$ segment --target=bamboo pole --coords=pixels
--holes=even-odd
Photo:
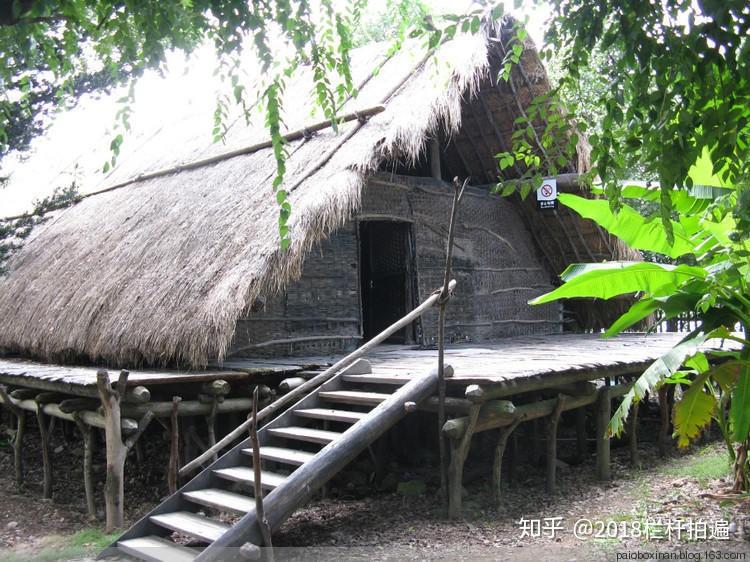
[[[407,326],[435,304],[441,298],[442,290],[438,289],[434,292],[418,307],[353,352],[346,356],[324,371],[278,399],[258,412],[258,422],[263,421],[279,412],[305,396],[344,369],[371,351],[394,333]],[[246,420],[210,448],[187,464],[180,471],[180,476],[184,477],[190,474],[213,456],[244,435],[248,431],[251,421]],[[449,291],[455,289],[456,280],[451,280],[449,284]]]
[[[442,432],[446,417],[445,408],[446,388],[444,364],[446,307],[452,294],[449,285],[451,274],[452,261],[456,222],[459,206],[469,179],[464,180],[463,185],[459,186],[458,178],[453,179],[454,195],[449,224],[444,279],[439,301],[438,332],[438,413],[437,418],[438,428],[441,494],[445,506],[450,510],[450,502],[448,496],[448,472],[446,448],[446,438]]]

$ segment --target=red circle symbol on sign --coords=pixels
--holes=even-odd
[[[547,184],[543,184],[541,188],[541,192],[542,196],[547,197],[551,197],[553,193],[553,190],[551,185]]]

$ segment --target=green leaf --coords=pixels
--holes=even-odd
[[[666,233],[661,222],[646,219],[631,207],[623,204],[618,214],[612,212],[609,201],[602,199],[590,199],[567,193],[563,193],[558,196],[559,202],[576,211],[581,216],[592,220],[622,240],[632,248],[660,253],[672,258],[676,258],[686,254],[695,253],[696,249],[683,225],[671,220],[674,234],[674,243],[669,243]]]
[[[739,360],[728,360],[713,368],[709,374],[719,385],[724,393],[729,393],[738,380],[743,367],[747,367],[747,363]]]
[[[565,282],[562,286],[531,301],[530,304],[541,304],[563,298],[572,298],[589,297],[607,299],[624,294],[643,292],[653,297],[665,296],[674,293],[685,282],[706,277],[707,273],[703,268],[684,265],[675,266],[668,264],[645,262],[606,262],[597,264],[573,264],[566,269],[561,276]]]
[[[687,447],[692,439],[696,438],[711,421],[716,405],[716,400],[714,396],[705,392],[704,387],[709,373],[704,373],[697,377],[683,394],[682,399],[675,403],[673,417],[674,431],[677,436],[679,447]]]
[[[604,338],[608,338],[618,334],[624,330],[629,328],[660,309],[661,303],[656,299],[646,297],[637,301],[631,306],[629,310],[619,317],[609,328],[603,335]]]
[[[627,418],[631,405],[643,399],[647,393],[652,392],[679,369],[686,359],[698,352],[701,345],[713,335],[700,333],[691,337],[690,335],[653,363],[648,368],[636,381],[630,391],[625,394],[621,403],[615,412],[609,424],[609,435],[620,435],[624,428],[624,423]]]

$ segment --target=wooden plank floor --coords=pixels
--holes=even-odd
[[[451,345],[446,350],[445,362],[453,367],[455,373],[449,384],[504,384],[521,379],[545,377],[556,378],[558,374],[581,373],[581,379],[596,379],[615,372],[640,372],[674,346],[685,334],[624,334],[615,338],[603,340],[599,334],[556,334],[554,335],[514,337],[492,342],[477,344],[472,343]],[[374,371],[386,373],[407,370],[414,373],[423,371],[436,363],[437,351],[382,347],[369,357]]]
[[[40,363],[28,360],[9,358],[0,358],[0,383],[37,388],[50,388],[54,386],[59,386],[61,391],[67,388],[78,387],[96,388],[96,367],[87,367],[65,366]],[[128,380],[128,386],[210,381],[220,379],[231,381],[247,378],[248,374],[244,372],[225,369],[221,371],[181,371],[157,370],[149,371],[145,370],[131,371]],[[116,380],[120,370],[111,370],[110,379]]]
[[[580,373],[582,378],[601,378],[608,371],[637,372],[668,351],[685,334],[625,334],[606,340],[595,334],[557,334],[508,338],[492,342],[456,344],[448,346],[445,361],[456,370],[450,384],[506,384],[520,379],[546,377],[554,378],[560,374]],[[205,381],[219,379],[231,381],[245,378],[252,374],[275,374],[292,373],[307,368],[328,366],[341,358],[316,356],[263,359],[232,359],[224,363],[221,370],[185,371],[131,371],[128,385],[147,385]],[[96,368],[49,365],[25,360],[0,358],[0,383],[34,387],[53,385],[72,387],[96,387]],[[436,349],[421,349],[410,346],[382,345],[368,356],[376,373],[421,374],[436,365],[437,353]],[[724,349],[728,349],[731,342],[724,342]]]
[[[648,334],[631,333],[604,340],[599,334],[559,334],[515,337],[489,342],[448,345],[446,352],[446,362],[456,370],[454,377],[448,380],[449,384],[462,385],[472,384],[505,385],[525,379],[547,377],[554,379],[561,375],[574,374],[581,380],[594,380],[614,373],[619,374],[640,372],[675,345],[686,334],[672,333]],[[409,346],[384,344],[368,355],[375,373],[420,374],[437,364],[437,350]],[[299,364],[327,366],[342,357],[295,357],[288,360]],[[231,363],[232,367],[259,368],[266,362],[249,359],[234,359]],[[724,349],[735,348],[733,342],[723,342]],[[716,342],[712,347],[717,347],[721,342]]]

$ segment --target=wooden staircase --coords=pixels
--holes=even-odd
[[[419,402],[436,392],[437,370],[417,376],[372,373],[368,362],[360,360],[328,380],[258,431],[262,469],[261,483],[265,491],[264,508],[271,529],[275,530],[322,486],[407,413],[406,402]],[[149,561],[176,562],[241,559],[240,548],[247,543],[261,545],[261,531],[255,516],[255,501],[252,495],[254,477],[250,439],[245,439],[204,470],[178,491],[144,517],[101,554],[100,558],[117,556]],[[188,547],[184,543],[201,545]]]

